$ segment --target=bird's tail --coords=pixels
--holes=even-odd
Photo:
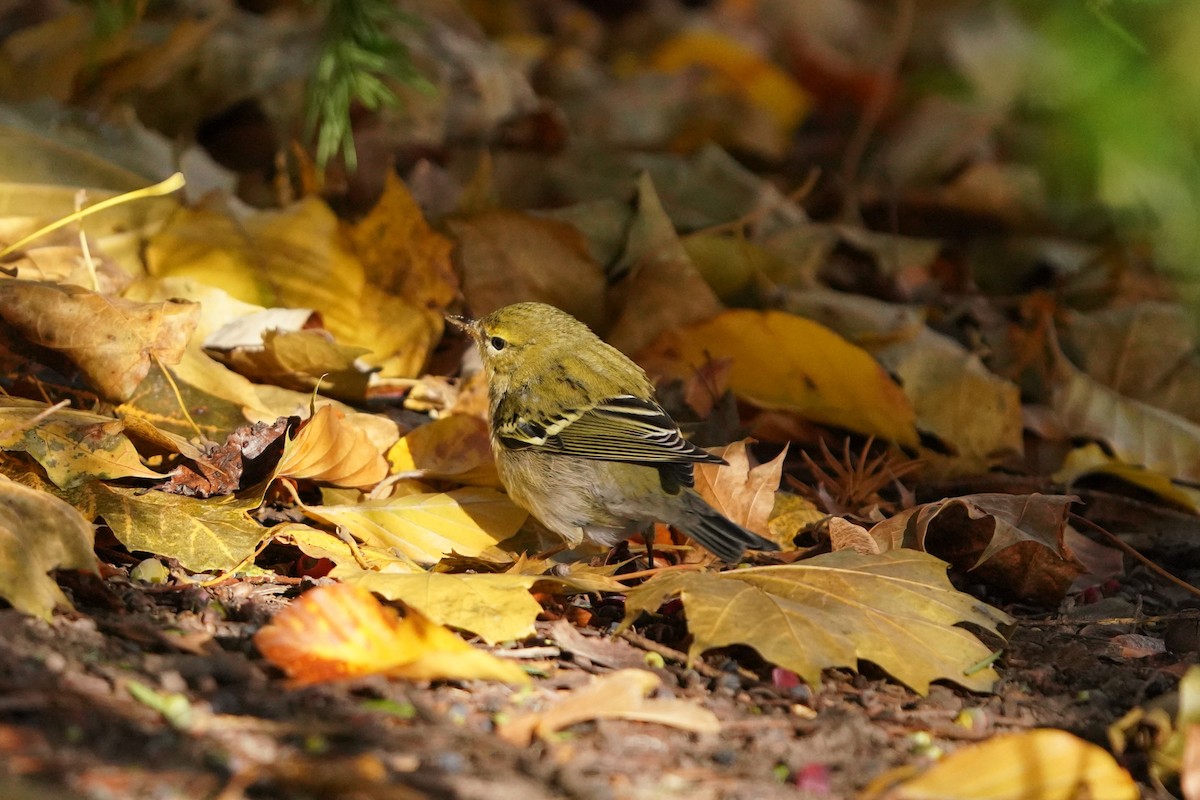
[[[739,562],[746,549],[773,551],[780,550],[777,544],[731,521],[714,509],[702,498],[692,490],[685,490],[687,497],[687,518],[679,521],[678,527],[723,561],[733,564]]]

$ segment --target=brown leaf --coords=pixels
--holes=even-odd
[[[874,526],[869,533],[878,541],[902,542],[904,546],[925,550],[946,559],[961,569],[977,570],[987,580],[1019,597],[1056,603],[1083,569],[1065,553],[1064,542],[1067,509],[1077,498],[1061,495],[1016,495],[992,493],[949,498],[909,509]]]
[[[0,317],[19,334],[33,344],[59,353],[72,361],[101,395],[115,403],[128,400],[148,373],[154,359],[169,366],[178,363],[199,316],[199,307],[194,304],[174,302],[142,303],[101,295],[73,286],[14,280],[5,280],[0,291]]]
[[[482,315],[514,302],[535,300],[552,304],[570,313],[596,330],[603,330],[605,278],[602,268],[588,254],[586,242],[578,231],[568,224],[509,210],[491,210],[447,221],[447,226],[458,242],[456,262],[463,277],[463,292],[473,313]]]
[[[775,503],[775,494],[779,486],[786,447],[770,462],[751,468],[747,446],[749,439],[730,444],[717,453],[728,461],[728,466],[713,464],[698,464],[695,471],[696,489],[711,505],[729,519],[750,530],[765,536],[770,536],[769,522]]]

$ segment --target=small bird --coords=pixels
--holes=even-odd
[[[779,546],[723,517],[694,490],[694,463],[728,463],[683,439],[678,426],[655,400],[652,383],[641,368],[570,315],[550,305],[528,302],[506,306],[474,321],[451,317],[451,322],[467,332],[478,345],[488,384],[492,447],[501,480],[512,499],[573,547],[585,540],[610,547],[662,521],[686,533],[725,562],[736,563],[747,549],[777,550]]]

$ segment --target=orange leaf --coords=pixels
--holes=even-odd
[[[774,459],[768,463],[751,468],[747,445],[748,439],[732,443],[718,453],[729,462],[728,466],[698,463],[696,471],[696,490],[713,506],[729,519],[750,530],[766,536],[770,536],[769,521],[775,502],[775,494],[779,485],[786,448]]]
[[[275,472],[276,477],[306,478],[341,486],[358,488],[373,486],[387,476],[388,466],[386,461],[364,432],[346,422],[345,416],[330,405],[323,405],[307,422],[294,439],[287,442],[283,456]]]
[[[257,633],[254,642],[264,657],[286,672],[293,682],[301,685],[379,674],[418,680],[449,679],[491,679],[515,683],[528,682],[528,676],[519,667],[469,645],[453,633],[410,608],[403,619],[393,609],[380,603],[369,591],[353,585],[341,584],[316,588],[302,596]]]

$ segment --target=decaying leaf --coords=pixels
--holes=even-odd
[[[361,541],[380,548],[393,548],[405,557],[419,564],[432,564],[451,552],[473,557],[515,534],[529,515],[504,495],[492,489],[471,487],[443,493],[430,493],[367,501],[354,505],[322,505],[304,506],[305,512],[311,517],[342,528]]]
[[[712,712],[691,702],[677,699],[651,699],[647,696],[661,686],[661,680],[655,673],[640,669],[622,669],[606,675],[595,677],[587,686],[566,693],[545,711],[517,716],[499,727],[498,734],[515,745],[528,745],[534,737],[548,738],[554,733],[577,723],[597,719],[622,719],[656,723],[698,733],[718,733],[721,723]]]
[[[695,473],[696,489],[704,498],[727,518],[756,533],[766,536],[771,535],[769,523],[775,504],[775,495],[779,485],[786,448],[768,463],[751,468],[747,448],[748,441],[744,440],[729,445],[717,453],[727,461],[729,465],[698,464]]]
[[[643,173],[638,180],[637,212],[630,226],[624,252],[615,270],[622,277],[610,294],[619,299],[620,312],[607,337],[613,345],[627,353],[637,353],[652,343],[664,332],[710,319],[720,312],[723,306],[693,264],[662,204],[649,173]]]
[[[943,759],[921,775],[906,781],[886,793],[885,800],[940,800],[948,797],[999,800],[1072,800],[1082,795],[1094,800],[1135,800],[1142,795],[1132,777],[1104,749],[1062,730],[1036,729],[1023,732],[997,736],[986,742],[961,749]]]
[[[63,495],[88,519],[102,517],[118,539],[131,551],[152,553],[178,560],[189,571],[229,570],[248,558],[269,534],[268,530],[250,517],[248,513],[260,504],[262,498],[238,499],[231,496],[206,499],[191,498],[159,491],[141,491],[109,486],[94,480]]]
[[[1059,355],[1056,360],[1053,406],[1072,435],[1091,437],[1107,443],[1113,453],[1125,463],[1142,466],[1165,476],[1193,483],[1200,483],[1200,424],[1147,404],[1121,395],[1084,374]]]
[[[286,672],[294,683],[301,685],[381,674],[413,680],[457,679],[462,680],[496,680],[512,683],[527,683],[530,679],[520,667],[472,646],[410,607],[401,619],[394,609],[380,604],[369,591],[354,585],[338,584],[316,588],[296,600],[255,635],[255,644],[267,659]]]
[[[275,477],[308,479],[345,487],[362,488],[374,486],[387,475],[388,464],[365,432],[350,424],[346,417],[331,405],[321,406],[300,429],[296,436],[285,444],[284,454],[275,470]]]
[[[1021,597],[1056,603],[1082,570],[1063,546],[1068,507],[1078,498],[1062,495],[1017,495],[987,493],[946,499],[909,509],[873,526],[869,534],[884,550],[904,546],[932,552],[962,569],[986,569],[991,582]]]
[[[0,319],[31,344],[59,353],[77,366],[93,388],[109,400],[119,402],[129,399],[147,374],[154,360],[169,366],[178,363],[196,323],[200,309],[193,304],[180,302],[142,303],[95,293],[76,286],[4,279],[0,292]]]
[[[48,477],[60,488],[69,488],[93,479],[131,478],[160,479],[165,476],[146,467],[125,433],[122,421],[109,417],[72,409],[56,409],[49,412],[45,404],[13,398],[0,398],[0,449],[26,452],[45,469]]]
[[[791,314],[775,311],[729,310],[706,322],[669,331],[638,358],[650,371],[684,379],[711,358],[731,358],[730,388],[739,396],[764,408],[789,410],[815,422],[832,425],[908,446],[917,445],[914,410],[901,389],[868,353],[819,324]]]
[[[854,668],[860,659],[873,662],[916,691],[925,694],[932,680],[948,680],[976,691],[989,691],[999,676],[990,666],[970,673],[966,671],[989,655],[988,647],[958,624],[965,621],[996,634],[998,626],[1010,622],[1008,615],[954,589],[945,576],[946,563],[922,552],[903,550],[867,556],[845,550],[818,556],[797,565],[750,568],[717,574],[663,573],[628,593],[624,627],[644,611],[654,611],[670,596],[682,598],[692,639],[688,654],[693,658],[708,649],[736,644],[749,645],[774,664],[794,671],[813,686],[819,683],[821,670],[832,667]]]
[[[94,551],[94,528],[77,510],[51,494],[15,482],[0,476],[0,596],[23,613],[49,618],[55,608],[71,608],[71,603],[47,573],[57,568],[98,571]]]

